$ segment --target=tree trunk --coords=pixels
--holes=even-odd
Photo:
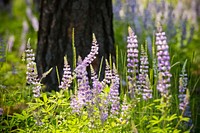
[[[72,29],[74,28],[75,41],[76,53],[83,58],[90,52],[91,45],[92,39],[92,33],[94,33],[100,46],[99,53],[98,57],[95,63],[98,68],[102,57],[106,58],[108,59],[110,54],[114,60],[115,59],[114,40],[112,21],[113,16],[112,9],[112,0],[61,0],[41,0],[40,6],[40,16],[38,37],[38,41],[36,59],[39,77],[41,77],[43,73],[53,67],[52,72],[42,81],[46,86],[47,91],[54,90],[58,90],[58,80],[56,72],[56,65],[59,73],[59,78],[61,79],[63,71],[63,58],[66,54],[69,63],[72,67],[73,62],[72,35]],[[104,64],[103,67],[104,70]]]

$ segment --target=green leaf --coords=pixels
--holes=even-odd
[[[180,133],[180,130],[176,129],[172,132],[175,133]]]
[[[46,102],[48,101],[46,93],[43,93],[42,95],[44,103],[48,103]]]
[[[153,119],[158,120],[158,117],[157,116],[153,116],[152,115]]]
[[[166,121],[171,121],[175,119],[177,119],[177,115],[175,114],[174,114],[166,119],[168,120]]]
[[[104,93],[107,94],[110,92],[110,87],[108,86],[107,85],[104,89]]]

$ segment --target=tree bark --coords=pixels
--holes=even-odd
[[[40,16],[39,25],[38,40],[36,58],[38,73],[39,77],[41,77],[43,73],[53,67],[53,69],[49,75],[42,81],[46,86],[47,91],[54,90],[58,91],[58,80],[56,72],[56,66],[58,69],[60,80],[63,72],[63,58],[66,54],[69,63],[72,67],[73,62],[72,35],[72,29],[74,28],[75,34],[74,32],[75,37],[74,38],[76,50],[76,55],[80,55],[83,59],[90,51],[92,40],[92,33],[94,33],[100,46],[99,53],[98,57],[94,64],[96,64],[96,68],[99,67],[100,61],[102,57],[106,58],[108,59],[110,54],[114,60],[115,59],[114,40],[112,20],[113,19],[112,6],[112,0],[50,0],[41,0],[40,7]],[[105,64],[102,68],[104,69]],[[95,70],[98,71],[98,69]]]

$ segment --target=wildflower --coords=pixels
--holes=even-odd
[[[100,117],[101,122],[103,123],[107,120],[108,116],[108,104],[109,104],[106,95],[107,97],[106,93],[101,93],[107,82],[108,81],[110,81],[106,79],[108,78],[103,79],[105,80],[101,82],[97,79],[97,76],[92,66],[92,65],[90,66],[91,70],[91,74],[92,84],[93,90],[92,88],[93,97],[92,101],[97,107],[99,109]],[[110,71],[110,68],[107,62],[107,71]],[[112,78],[112,73],[111,76]]]
[[[28,83],[32,85],[33,85],[33,96],[35,97],[39,97],[40,95],[41,86],[38,78],[36,66],[36,63],[34,62],[35,58],[35,54],[33,53],[33,49],[31,49],[30,43],[30,39],[29,39],[27,44],[27,48],[25,52],[26,52],[27,68],[26,76],[27,82]]]
[[[75,75],[77,79],[78,87],[77,95],[75,97],[71,102],[71,106],[74,112],[78,112],[80,111],[75,111],[75,109],[80,109],[85,106],[91,104],[91,103],[93,96],[92,92],[90,88],[89,82],[88,75],[86,68],[87,66],[91,64],[91,63],[96,57],[97,52],[98,54],[98,46],[94,35],[93,37],[93,41],[91,50],[89,54],[85,57],[83,61],[82,60],[80,56],[79,55],[77,66],[74,71],[75,71]],[[77,99],[78,101],[78,105],[77,102],[76,104],[74,99]],[[74,107],[75,105],[79,107]]]
[[[75,113],[79,114],[82,106],[80,104],[82,103],[79,103],[79,101],[77,97],[77,96],[74,95],[72,96],[71,97],[70,107],[72,108],[72,112]]]
[[[157,34],[156,32],[156,41],[155,43],[157,47],[157,61],[159,77],[158,82],[157,88],[161,93],[162,96],[167,97],[168,93],[168,89],[171,85],[170,84],[170,79],[172,75],[171,76],[170,69],[170,60],[169,51],[168,53],[169,46],[167,44],[167,39],[165,35],[165,32],[162,32],[162,31],[161,27],[158,32]]]
[[[0,116],[3,115],[3,110],[4,109],[0,108]]]
[[[101,104],[99,109],[100,113],[100,118],[102,123],[103,123],[107,120],[108,116],[108,110],[109,112],[108,105],[109,103],[105,96],[103,96],[101,100]]]
[[[105,85],[110,85],[112,77],[112,74],[111,69],[107,60],[106,59],[106,64],[105,73],[105,77],[103,81],[101,82]]]
[[[33,81],[33,86],[34,84],[33,89],[33,96],[36,97],[40,97],[41,84],[40,84],[38,80],[37,79],[34,83]]]
[[[179,108],[180,110],[184,110],[187,105],[188,105],[189,101],[187,100],[190,100],[186,97],[187,83],[188,77],[187,79],[187,74],[181,74],[179,80],[179,97],[178,95],[179,99],[179,103],[180,101]]]
[[[192,125],[191,113],[189,103],[189,99],[190,95],[189,94],[189,90],[187,88],[187,84],[188,80],[187,75],[185,72],[185,70],[183,67],[182,74],[180,74],[179,83],[179,97],[178,95],[179,99],[179,109],[184,112],[183,115],[185,117],[187,117],[191,119],[187,122],[185,122],[185,124],[187,127],[191,127]]]
[[[113,63],[112,77],[112,81],[109,94],[108,96],[108,100],[111,104],[111,111],[110,111],[112,116],[118,115],[119,114],[120,104],[119,91],[119,87],[120,81],[118,73],[117,75],[117,70],[114,64]]]
[[[61,84],[59,87],[59,88],[66,89],[71,86],[70,85],[70,84],[72,81],[71,69],[69,65],[68,64],[66,57],[65,56],[64,61],[63,75],[62,79]]]
[[[148,75],[148,68],[149,70],[148,64],[149,66],[148,58],[146,52],[145,52],[143,47],[141,47],[141,52],[140,61],[141,65],[140,63],[140,68],[138,88],[142,93],[142,96],[144,100],[146,100],[150,98],[152,98],[152,90],[150,90],[150,85]]]
[[[26,48],[26,38],[29,28],[28,22],[24,20],[22,24],[22,28],[21,37],[21,45],[19,49],[20,56],[25,50]]]
[[[9,36],[8,43],[7,41],[8,47],[8,51],[11,52],[15,41],[15,37],[16,36],[13,35]]]
[[[103,85],[102,84],[97,78],[97,76],[91,64],[90,66],[91,73],[92,85],[93,89],[93,93],[95,96],[101,93],[103,89]]]
[[[98,53],[99,46],[98,46],[96,38],[94,34],[93,33],[93,38],[91,50],[89,54],[85,57],[81,64],[82,65],[78,65],[75,70],[76,73],[77,69],[79,69],[79,67],[84,66],[86,67],[89,66],[96,57],[96,56]]]
[[[123,103],[121,107],[121,118],[123,119],[128,116],[128,111],[130,107],[128,103],[127,102],[127,98],[125,94],[124,98]]]
[[[26,54],[27,66],[27,71],[26,73],[27,77],[26,75],[27,83],[29,84],[33,84],[31,83],[35,82],[35,80],[37,77],[37,73],[35,71],[36,67],[35,69],[36,63],[34,62],[35,58],[35,54],[33,52],[33,48],[32,50],[30,44],[30,40],[29,38],[27,45],[27,49],[25,50]]]
[[[136,95],[133,93],[137,92],[136,79],[136,78],[138,71],[138,52],[139,54],[138,48],[138,44],[137,37],[134,33],[132,29],[130,27],[128,28],[129,36],[127,38],[127,66],[128,80],[129,90],[132,98],[133,97]]]

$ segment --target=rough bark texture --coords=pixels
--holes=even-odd
[[[83,58],[90,52],[91,45],[92,39],[92,33],[95,33],[98,42],[100,46],[99,53],[98,57],[94,64],[97,69],[102,56],[105,58],[109,58],[110,53],[114,60],[115,53],[114,46],[113,30],[112,21],[113,16],[112,9],[112,0],[41,0],[39,29],[38,38],[38,42],[36,58],[38,73],[40,77],[46,71],[53,67],[52,72],[42,81],[46,85],[47,91],[54,90],[58,90],[58,81],[56,71],[56,66],[57,66],[59,73],[60,80],[63,72],[62,70],[63,66],[63,57],[67,54],[68,61],[72,67],[73,62],[72,41],[72,29],[75,28],[75,41],[76,53]]]

